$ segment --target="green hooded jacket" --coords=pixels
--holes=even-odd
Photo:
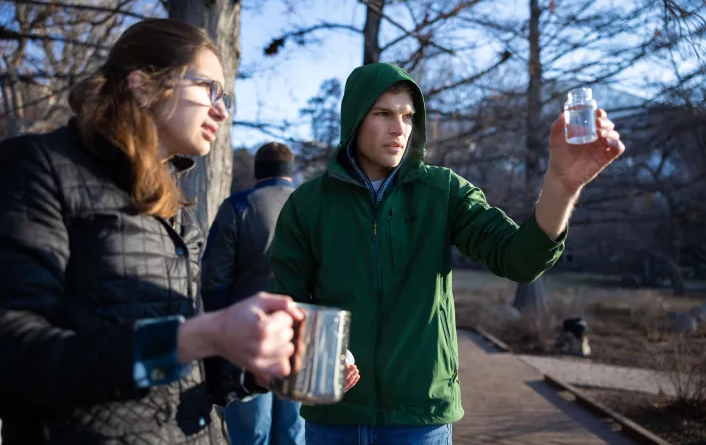
[[[564,248],[565,233],[555,242],[540,229],[533,216],[519,227],[500,210],[489,206],[482,191],[446,168],[425,165],[426,118],[422,91],[408,74],[394,65],[378,63],[356,68],[347,79],[341,109],[341,141],[326,173],[301,185],[293,192],[281,211],[270,252],[274,281],[271,291],[292,296],[297,301],[338,307],[352,312],[349,348],[360,371],[360,380],[336,405],[302,406],[301,415],[308,421],[324,424],[409,425],[431,425],[455,422],[463,416],[458,376],[458,360],[452,280],[451,253],[454,245],[464,254],[484,264],[492,273],[519,282],[531,282],[556,263]],[[415,84],[413,131],[403,160],[376,193],[368,179],[356,165],[353,149],[356,130],[377,99],[396,82],[406,80]]]

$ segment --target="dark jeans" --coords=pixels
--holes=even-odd
[[[306,445],[452,445],[452,424],[428,426],[372,426],[324,425],[316,424],[306,421]]]
[[[304,430],[304,419],[299,415],[300,403],[283,400],[269,392],[258,396],[247,402],[231,402],[224,410],[224,418],[231,445],[305,445]]]

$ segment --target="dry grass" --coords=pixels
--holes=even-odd
[[[670,406],[672,402],[663,396],[614,390],[583,387],[582,389],[586,394],[648,429],[673,445],[706,445],[706,424],[701,417],[686,417]]]
[[[688,417],[706,419],[706,351],[701,343],[693,341],[693,336],[680,335],[670,339],[668,349],[663,354],[656,356],[655,367],[661,371],[667,373],[669,384],[675,395],[670,402],[671,408]]]
[[[515,319],[508,318],[506,314],[514,296],[516,284],[484,272],[462,270],[454,272],[454,292],[456,303],[456,318],[458,327],[482,326],[519,352],[548,354],[553,352],[553,347],[563,320],[570,317],[584,317],[589,325],[589,336],[593,352],[592,358],[597,361],[628,366],[655,367],[654,357],[663,355],[670,349],[674,336],[667,328],[669,311],[684,312],[705,300],[705,295],[694,295],[683,298],[674,298],[669,291],[642,289],[622,289],[599,277],[558,274],[545,276],[544,283],[548,309],[542,316],[525,316]],[[690,340],[706,350],[706,332],[699,332],[690,336]]]

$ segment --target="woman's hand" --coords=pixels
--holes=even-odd
[[[293,322],[302,320],[304,315],[290,297],[261,292],[247,299],[219,311],[211,312],[187,320],[180,328],[178,343],[178,355],[181,363],[202,359],[210,356],[217,355],[259,376],[284,377],[290,374],[290,358],[294,351],[292,340],[294,335]]]

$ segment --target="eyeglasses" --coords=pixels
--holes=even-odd
[[[189,75],[187,74],[183,78],[197,82],[197,85],[201,85],[208,86],[211,103],[214,107],[218,102],[218,101],[222,99],[227,113],[230,113],[232,101],[230,95],[224,92],[222,84],[216,80]]]

